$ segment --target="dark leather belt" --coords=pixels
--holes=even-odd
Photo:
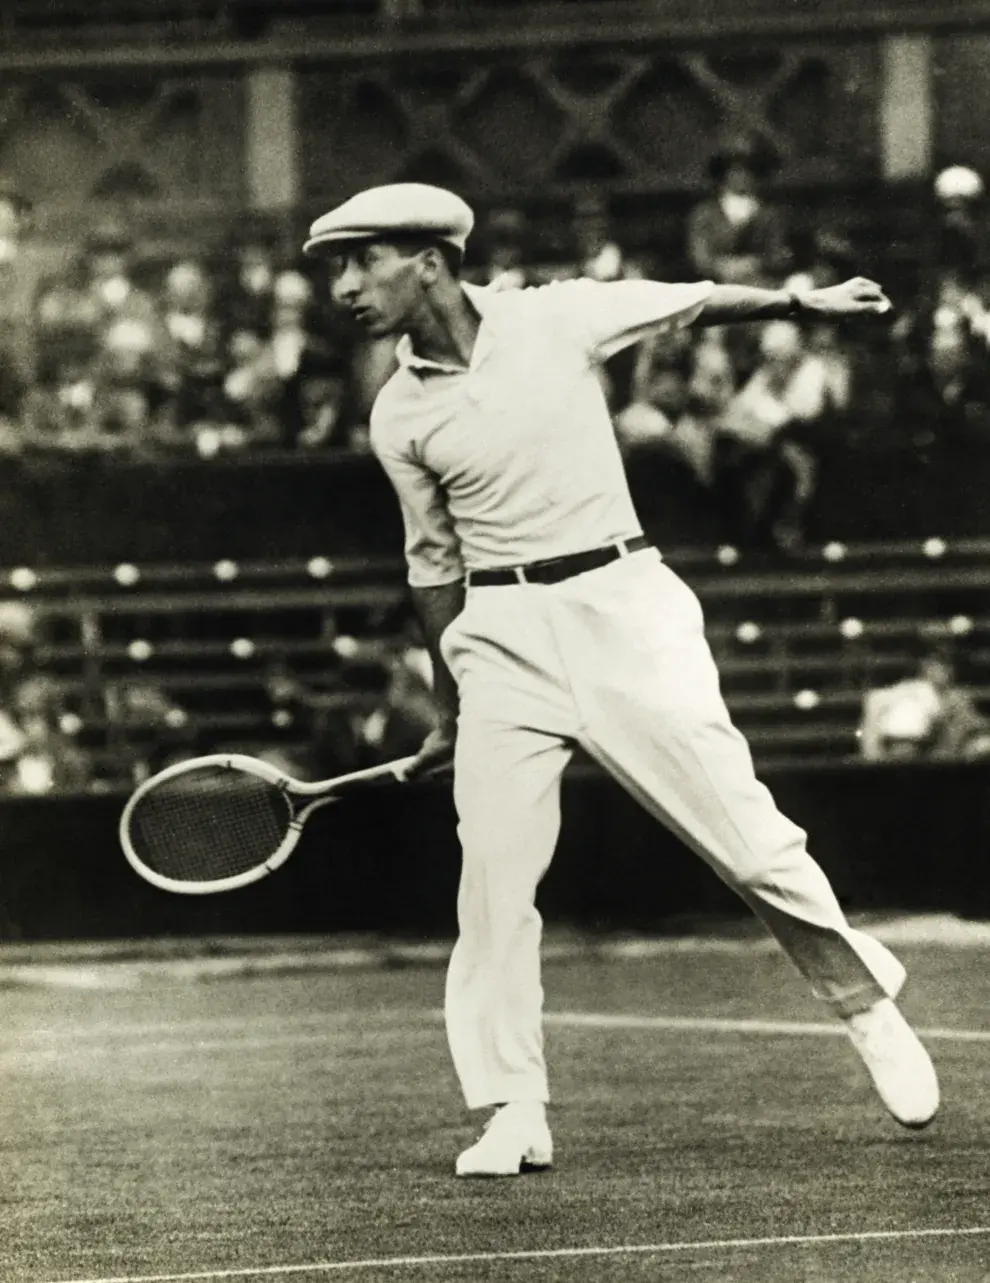
[[[466,582],[468,587],[489,586],[501,586],[522,583],[552,584],[604,566],[621,557],[651,546],[649,540],[643,534],[602,547],[560,557],[512,567],[484,570],[474,570],[467,573]]]

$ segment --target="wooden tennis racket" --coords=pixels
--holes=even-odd
[[[414,758],[408,757],[324,781],[306,783],[292,778],[262,760],[239,754],[216,754],[192,759],[166,768],[140,785],[126,803],[119,825],[120,842],[126,858],[139,875],[158,888],[182,894],[208,894],[236,889],[254,883],[283,865],[297,845],[305,823],[316,810],[351,793],[380,784],[402,782]]]

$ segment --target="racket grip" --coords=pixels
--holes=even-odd
[[[410,756],[391,763],[390,768],[392,773],[398,782],[403,783],[408,783],[408,772],[416,760],[416,756]]]

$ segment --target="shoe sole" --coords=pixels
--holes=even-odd
[[[539,1164],[521,1163],[518,1169],[514,1171],[498,1172],[454,1172],[458,1179],[488,1180],[511,1179],[526,1175],[534,1175],[552,1170],[552,1164]]]
[[[494,1179],[509,1178],[548,1171],[552,1168],[552,1159],[545,1160],[533,1157],[521,1156],[517,1168],[503,1171],[472,1171],[462,1172],[455,1170],[455,1175],[461,1179]]]
[[[921,1121],[906,1121],[893,1114],[891,1116],[902,1126],[913,1131],[922,1131],[933,1123],[938,1115],[938,1109],[928,1118]]]

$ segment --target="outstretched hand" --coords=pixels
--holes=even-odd
[[[879,284],[867,278],[857,277],[836,285],[812,290],[801,296],[804,311],[810,314],[833,317],[865,315],[884,315],[892,310],[892,305]]]

